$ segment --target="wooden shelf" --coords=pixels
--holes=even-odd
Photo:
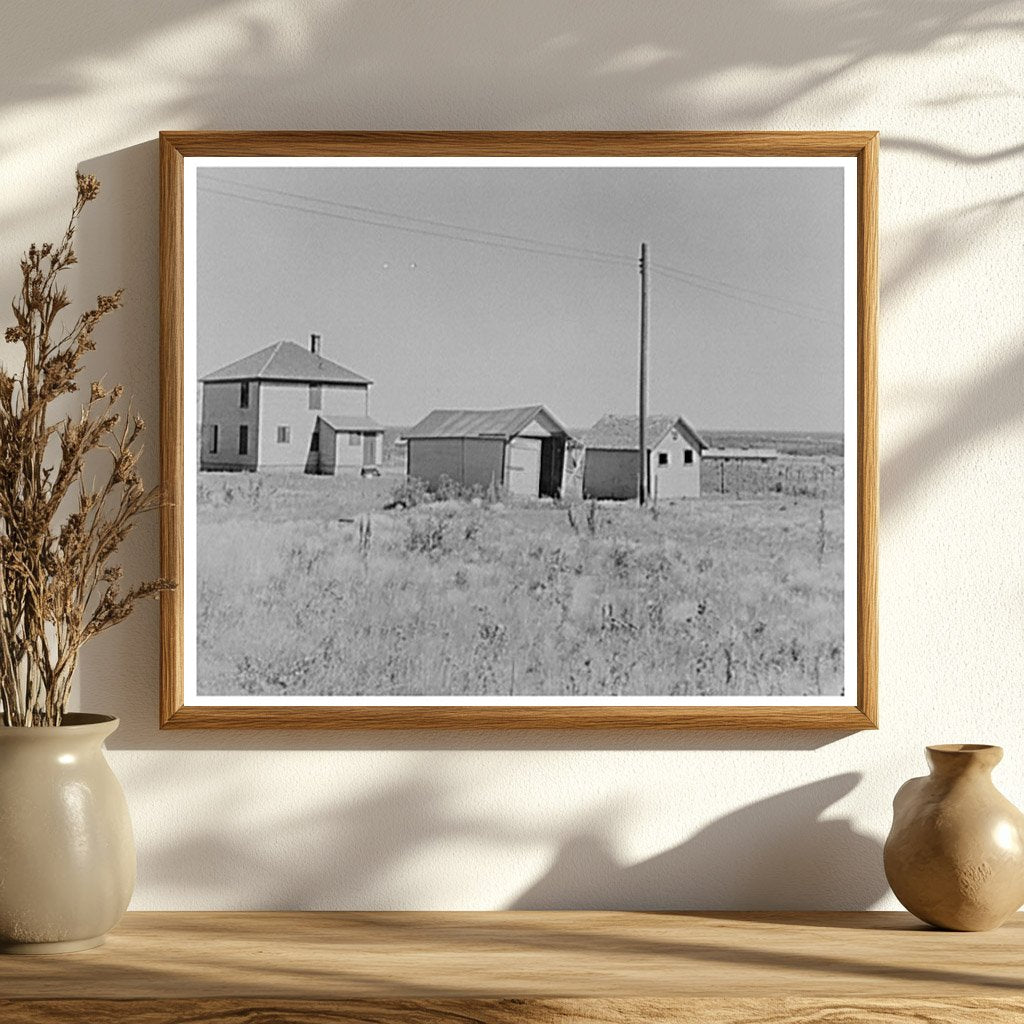
[[[637,913],[589,912],[425,913],[137,913],[128,914],[103,947],[73,955],[0,957],[0,1022],[9,1023],[168,1024],[185,1020],[192,1024],[324,1024],[328,1021],[400,1022],[404,1024],[550,1022],[713,1024],[804,1022],[839,1024],[984,1021],[990,1024],[1024,1021],[1024,914],[993,933],[935,932],[903,913]]]

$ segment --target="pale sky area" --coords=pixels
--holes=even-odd
[[[411,425],[434,408],[488,408],[543,404],[570,429],[588,426],[606,413],[636,413],[639,303],[639,243],[649,242],[653,265],[673,269],[651,275],[650,410],[684,415],[697,429],[843,431],[842,171],[836,168],[445,168],[201,168],[198,173],[198,367],[200,376],[284,338],[307,346],[310,332],[321,333],[323,355],[373,380],[370,414],[387,425]],[[522,250],[550,248],[542,242],[589,251],[585,260]]]

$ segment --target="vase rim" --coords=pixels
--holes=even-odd
[[[59,733],[83,733],[101,731],[107,736],[119,726],[119,719],[112,715],[78,712],[68,712],[63,715],[59,726],[42,725],[36,726],[0,726],[0,735],[11,735],[16,734],[27,735],[31,733],[38,734],[42,732]]]
[[[985,751],[997,751],[1002,752],[1002,748],[993,744],[933,744],[926,747],[927,750],[945,754],[974,754]]]

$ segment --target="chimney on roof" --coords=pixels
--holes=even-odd
[[[310,350],[313,355],[320,355],[321,334],[317,333],[311,333],[310,338]]]

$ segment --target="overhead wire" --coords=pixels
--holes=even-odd
[[[397,213],[357,204],[345,203],[338,200],[327,199],[270,187],[233,181],[204,173],[203,180],[306,201],[314,202],[333,207],[435,227],[439,227],[522,243],[552,247],[597,257],[605,257],[623,262],[630,262],[629,258],[611,251],[593,249],[478,228],[467,225]]]
[[[699,281],[736,291],[768,299],[772,301],[803,308],[813,312],[828,315],[831,311],[824,307],[794,299],[784,299],[774,294],[745,286],[737,285],[730,282],[700,274],[696,272],[652,261],[652,266],[656,269],[660,269],[672,274],[695,278]]]
[[[668,272],[662,267],[654,266],[653,271],[665,277],[694,288],[720,295],[731,300],[764,309],[828,326],[841,327],[843,322],[836,320],[813,316],[801,310],[789,308],[779,305],[772,305],[758,300],[711,287],[707,285],[698,283]]]
[[[201,181],[198,187],[201,191],[247,202],[377,227],[493,248],[605,265],[636,266],[635,259],[604,250],[591,249],[461,225],[324,199],[267,187],[234,182],[211,175],[204,175],[205,180],[258,191],[334,208],[326,210],[211,187]],[[752,306],[830,326],[841,326],[839,321],[814,316],[804,310],[827,312],[819,307],[779,298],[766,293],[659,263],[651,263],[653,271],[680,283]],[[338,212],[338,210],[352,210],[379,218],[410,221],[404,224]],[[772,304],[759,301],[741,293],[768,298]],[[440,231],[414,225],[427,225]],[[487,236],[474,239],[471,234]]]
[[[584,252],[558,251],[554,249],[538,248],[534,245],[519,245],[482,238],[477,238],[451,233],[369,219],[327,210],[317,209],[216,189],[201,185],[201,191],[268,206],[289,209],[304,213],[426,236],[436,237],[489,247],[610,265],[625,266],[634,263],[628,257],[616,256],[590,255]],[[557,243],[544,243],[539,245],[557,245]],[[401,216],[384,214],[383,216]]]

